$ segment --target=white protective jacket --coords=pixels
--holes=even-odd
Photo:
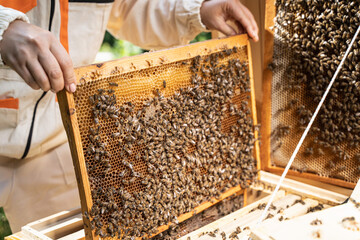
[[[114,0],[62,0],[0,0],[0,38],[10,23],[16,19],[22,19],[40,27],[51,31],[69,51],[75,67],[92,63],[101,45],[106,28],[115,36],[121,39],[127,40],[141,47],[148,49],[155,49],[185,44],[202,31],[206,30],[200,19],[199,10],[203,0]],[[54,93],[31,89],[19,76],[16,72],[1,64],[0,69],[0,156],[20,159],[37,155],[62,144],[67,141],[65,132],[62,123],[59,109]],[[15,10],[16,7],[27,14]]]

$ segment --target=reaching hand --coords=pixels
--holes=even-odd
[[[200,13],[201,19],[203,23],[208,29],[213,30],[217,30],[228,36],[234,35],[239,33],[243,33],[247,32],[250,37],[255,41],[258,41],[258,27],[251,12],[238,0],[207,0],[209,1],[204,1],[200,9]],[[229,20],[234,22],[238,29],[236,30],[225,22]]]
[[[51,90],[56,93],[65,87],[68,92],[75,92],[76,88],[76,81],[71,58],[61,44],[53,34],[36,26],[27,23],[20,20],[16,20],[9,25],[8,29],[4,32],[2,41],[0,43],[0,49],[3,60],[6,64],[18,73],[31,88],[36,89],[41,89],[45,91]]]

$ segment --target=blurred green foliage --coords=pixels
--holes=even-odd
[[[106,32],[104,38],[100,51],[101,52],[111,52],[115,58],[137,55],[148,51],[138,47],[127,41],[123,40],[119,40],[115,38],[108,32]],[[210,39],[211,39],[211,33],[209,32],[202,32],[194,38],[191,42],[191,43],[203,41]]]
[[[11,230],[8,222],[6,218],[5,214],[3,210],[4,209],[0,207],[0,240],[3,240],[5,236],[7,236],[11,234]]]
[[[123,40],[118,40],[111,35],[110,33],[106,32],[105,35],[102,45],[100,49],[100,52],[110,52],[113,54],[114,58],[118,58],[122,57],[129,56],[137,55],[144,52],[144,50],[139,47],[138,47],[127,41]]]
[[[191,41],[189,42],[192,43],[199,42],[211,39],[211,33],[209,32],[202,32],[199,34]]]

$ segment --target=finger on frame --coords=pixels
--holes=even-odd
[[[45,71],[49,80],[52,92],[57,92],[63,89],[64,87],[64,80],[62,71],[59,64],[57,60],[50,51],[43,52],[45,53],[40,54],[38,58],[40,63]]]
[[[47,91],[51,89],[50,83],[48,77],[39,61],[28,61],[26,64],[26,66],[34,80],[39,86],[42,90]]]
[[[51,45],[50,50],[56,59],[62,71],[63,76],[64,80],[64,85],[67,91],[72,92],[72,93],[76,91],[76,80],[73,65],[71,59],[69,55],[61,44],[55,44]]]

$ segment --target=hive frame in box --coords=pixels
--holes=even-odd
[[[182,47],[167,50],[148,53],[137,56],[99,64],[95,64],[88,66],[75,69],[77,79],[80,84],[87,79],[83,76],[88,76],[91,74],[106,76],[112,74],[115,67],[121,66],[121,73],[136,71],[150,67],[154,67],[168,63],[164,58],[164,54],[173,62],[191,58],[200,55],[204,55],[220,51],[226,48],[245,46],[247,47],[247,53],[249,64],[249,70],[251,93],[250,92],[251,102],[251,112],[254,125],[257,125],[256,114],[252,63],[250,46],[247,34],[223,39],[210,40],[205,42],[193,44]],[[79,191],[82,209],[82,213],[90,212],[92,204],[91,191],[85,163],[84,155],[77,116],[75,103],[73,95],[63,90],[58,95],[59,103],[64,126],[68,136],[70,148],[73,160]],[[240,191],[244,191],[240,186],[236,186],[223,193],[220,197],[203,203],[196,207],[193,211],[182,214],[178,217],[178,221],[181,222],[191,217],[193,214],[198,213],[227,197]],[[98,239],[93,230],[90,229],[90,219],[83,217],[84,222],[86,239]],[[259,148],[257,140],[254,147],[254,154],[258,169],[260,165]],[[166,230],[170,224],[158,227],[159,232]],[[257,137],[257,130],[254,134],[255,140]]]
[[[278,223],[266,223],[261,224],[252,230],[251,237],[255,240],[274,240],[289,239],[289,235],[293,239],[307,239],[311,238],[316,239],[312,236],[320,236],[317,238],[326,239],[356,239],[359,235],[359,223],[360,211],[359,207],[360,195],[360,179],[351,195],[344,204],[341,204],[324,210],[306,214],[284,222]],[[350,218],[348,217],[353,217],[356,219],[355,224],[344,225],[343,219]],[[313,224],[311,223],[319,219],[320,224]],[[303,226],[300,229],[299,226]]]
[[[83,229],[83,221],[81,217],[81,212],[80,208],[74,210],[61,212],[37,221],[30,223],[23,227],[21,232],[15,233],[11,236],[5,237],[5,240],[26,240],[39,239],[43,240],[58,239],[53,237],[60,237],[60,240],[82,240],[86,238]],[[305,198],[311,198],[333,206],[339,205],[345,201],[350,193],[342,194],[312,186],[294,180],[286,179],[285,178],[280,195],[284,195],[284,191],[287,193],[300,195]],[[247,199],[244,202],[244,207],[238,210],[196,230],[180,238],[185,240],[189,236],[196,239],[202,232],[212,231],[221,226],[233,225],[235,229],[238,224],[234,219],[235,218],[240,217],[248,213],[253,208],[268,201],[269,195],[261,198],[255,201],[251,201]],[[265,193],[270,194],[275,187],[280,177],[274,174],[260,171],[260,177],[259,182],[251,186],[250,190],[259,190]],[[359,199],[360,189],[354,191],[351,197],[355,199]]]
[[[270,196],[280,178],[281,177],[271,173],[260,171],[260,177],[259,181],[251,186],[250,190],[259,190],[263,193],[267,193],[268,195],[254,202],[248,201],[248,205],[207,225],[204,226],[178,239],[185,240],[189,237],[192,239],[206,239],[210,238],[206,233],[212,232],[217,229],[219,230],[215,239],[220,239],[220,232],[231,229],[234,230],[239,226],[243,229],[242,235],[238,235],[239,239],[243,239],[244,235],[249,235],[256,226],[257,218],[246,219],[246,224],[244,224],[245,215],[249,217],[249,212],[261,204],[266,204],[270,198]],[[330,206],[336,206],[344,202],[348,196],[327,190],[290,179],[285,179],[280,190],[275,196],[275,200],[283,199],[286,194],[293,194],[301,196],[304,199],[309,198]],[[251,230],[244,231],[244,226],[249,226]],[[277,225],[274,222],[274,229]],[[261,217],[259,213],[257,217]],[[299,225],[297,225],[298,229]]]
[[[272,166],[271,161],[271,151],[272,153],[271,144],[272,122],[272,88],[273,72],[267,67],[273,62],[274,42],[274,21],[276,14],[275,0],[266,0],[265,13],[265,32],[264,47],[263,84],[263,95],[261,121],[261,159],[261,169],[265,171],[280,174],[284,171],[284,167]],[[294,176],[315,180],[340,186],[350,188],[355,188],[356,183],[352,182],[348,182],[340,179],[320,176],[314,173],[294,171],[295,170],[289,170],[288,174]]]

